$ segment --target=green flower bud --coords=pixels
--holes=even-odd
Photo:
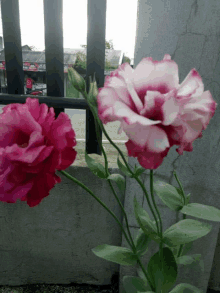
[[[83,78],[80,74],[78,74],[76,70],[71,67],[71,68],[68,69],[68,78],[70,82],[71,80],[73,87],[74,85],[74,88],[80,92],[84,92],[86,90],[86,86],[85,82]]]
[[[89,103],[94,107],[97,107],[97,99],[98,91],[97,84],[95,78],[94,78],[92,83],[91,81],[91,76],[90,78],[90,86],[88,95],[88,99],[87,97]]]

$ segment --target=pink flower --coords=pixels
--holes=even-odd
[[[123,130],[129,138],[126,144],[128,155],[137,158],[141,166],[147,169],[156,169],[161,165],[170,148],[174,145],[180,146],[176,151],[182,155],[184,151],[192,152],[193,148],[192,144],[195,139],[202,136],[202,130],[206,129],[207,125],[214,114],[217,104],[212,97],[210,91],[204,91],[204,86],[201,77],[195,69],[191,70],[183,82],[179,86],[178,68],[177,64],[171,59],[171,56],[166,54],[162,61],[155,61],[150,57],[142,59],[135,69],[131,68],[128,63],[120,65],[119,68],[106,77],[104,87],[99,89],[99,93],[97,97],[99,118],[104,124],[118,120],[121,122],[119,133]]]
[[[24,201],[31,207],[38,205],[44,197],[49,196],[49,191],[53,188],[55,184],[62,181],[55,173],[56,170],[63,170],[70,166],[75,160],[77,153],[73,148],[76,144],[75,133],[71,126],[71,122],[67,114],[61,112],[56,120],[53,107],[48,110],[47,104],[39,104],[38,99],[32,98],[27,98],[25,104],[9,104],[3,108],[3,113],[0,114],[0,133],[1,137],[0,144],[0,200],[4,202],[15,203],[17,199]]]

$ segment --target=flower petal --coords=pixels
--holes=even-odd
[[[177,96],[181,98],[182,97],[189,96],[189,94],[191,98],[200,96],[202,95],[204,91],[204,86],[201,77],[198,72],[194,69],[192,69],[181,84],[178,89]]]
[[[166,148],[170,146],[166,133],[164,130],[156,126],[150,125],[152,126],[145,126],[138,124],[132,125],[128,125],[124,123],[123,125],[123,129],[127,136],[137,145],[141,147],[143,147],[147,146],[150,151],[157,153],[164,151]]]

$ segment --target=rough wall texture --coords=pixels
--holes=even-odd
[[[210,90],[215,101],[220,105],[220,60],[219,56],[220,48],[220,1],[192,0],[164,0],[139,0],[134,65],[134,69],[143,57],[151,57],[155,60],[162,60],[165,54],[170,54],[179,67],[179,78],[180,84],[192,68],[196,69],[202,77],[206,90]],[[219,128],[220,124],[219,105],[215,114],[207,128],[203,133],[203,137],[193,142],[193,152],[185,152],[181,157],[176,151],[176,145],[170,150],[162,165],[154,173],[156,178],[179,187],[172,172],[175,168],[178,176],[183,186],[186,194],[191,193],[190,202],[205,204],[220,208],[219,185],[220,187],[220,156],[219,139],[220,135]],[[191,253],[200,253],[204,261],[205,272],[187,267],[180,268],[179,277],[176,283],[190,283],[205,292],[209,282],[209,288],[220,289],[220,265],[218,256],[220,252],[219,241],[217,242],[219,223],[215,222],[203,221],[212,225],[213,229],[208,235],[194,242]],[[129,216],[129,223],[133,235],[136,235],[138,227],[133,210],[133,198],[135,194],[139,202],[151,215],[142,191],[133,179],[127,178],[127,187],[125,199],[125,209]],[[156,201],[162,217],[163,231],[182,218],[182,214],[177,215],[170,211],[156,196]],[[122,277],[128,275],[137,276],[136,268],[120,266],[120,292],[123,292],[122,285]],[[146,265],[152,254],[159,250],[155,245],[149,248],[149,253],[142,259]],[[149,192],[149,169],[142,176],[146,187]],[[134,158],[129,158],[129,163],[133,166],[138,161]],[[128,247],[123,235],[122,246]],[[215,262],[212,261],[215,253]],[[188,216],[186,218],[197,219]]]
[[[56,185],[51,191],[49,196],[44,199],[38,206],[30,208],[25,202],[18,201],[16,204],[12,204],[0,202],[0,285],[9,285],[13,286],[38,283],[55,284],[84,283],[96,285],[106,285],[111,283],[111,278],[114,273],[119,271],[119,265],[97,257],[91,250],[98,245],[105,244],[120,246],[121,242],[121,229],[115,220],[92,196],[79,186],[65,177],[57,171],[57,175],[61,177],[62,182]],[[110,209],[122,224],[122,212],[112,193],[107,181],[97,177],[86,167],[78,167],[70,166],[66,171],[91,189],[97,197],[101,199]],[[120,194],[114,181],[113,185],[120,200],[124,205],[124,196]],[[116,169],[110,169],[110,173],[121,173]]]

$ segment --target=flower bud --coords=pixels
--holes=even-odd
[[[90,78],[90,86],[88,96],[88,102],[93,106],[97,107],[97,99],[98,91],[97,84],[94,76],[93,82],[91,82],[91,76]]]
[[[80,92],[84,92],[86,90],[86,86],[85,82],[83,78],[80,74],[78,74],[76,70],[71,67],[71,68],[68,69],[68,77],[70,82],[71,80],[73,87],[74,85],[74,88]]]

